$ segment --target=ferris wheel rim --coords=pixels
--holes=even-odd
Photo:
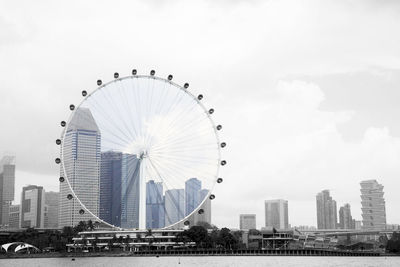
[[[218,175],[220,171],[221,164],[221,143],[218,132],[217,126],[212,117],[211,114],[200,100],[193,93],[189,91],[186,85],[182,86],[169,79],[167,79],[153,75],[127,75],[129,76],[119,77],[98,86],[90,93],[85,90],[85,94],[79,104],[73,108],[63,129],[60,150],[61,165],[65,179],[64,182],[67,182],[69,189],[72,194],[74,199],[78,202],[82,209],[89,213],[95,220],[104,224],[114,229],[125,230],[138,229],[136,228],[125,228],[117,226],[107,222],[96,215],[90,210],[85,205],[76,194],[71,184],[66,171],[64,161],[64,142],[68,129],[69,124],[77,111],[87,99],[96,93],[116,82],[131,79],[148,79],[155,80],[169,84],[182,91],[192,98],[203,111],[206,115],[209,122],[211,124],[216,141],[218,156],[215,174],[213,177],[212,184],[206,196],[196,207],[193,211],[176,222],[157,229],[167,229],[172,228],[184,222],[193,215],[200,210],[202,205],[208,200],[217,183]]]

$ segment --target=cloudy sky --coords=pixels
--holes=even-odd
[[[289,201],[289,217],[291,225],[316,225],[315,194],[327,188],[339,205],[350,202],[354,218],[361,219],[359,182],[364,179],[376,179],[385,186],[388,223],[400,223],[399,203],[400,151],[400,34],[400,2],[371,0],[315,1],[230,1],[226,0],[210,1],[39,1],[0,1],[0,154],[11,153],[17,156],[16,186],[18,195],[24,184],[41,184],[48,190],[58,190],[58,169],[53,160],[59,153],[54,141],[62,133],[58,123],[69,116],[69,103],[80,103],[80,90],[94,91],[97,79],[111,80],[114,71],[127,76],[133,67],[145,75],[153,68],[161,78],[171,73],[177,83],[189,82],[191,90],[205,95],[205,105],[215,108],[214,119],[224,126],[221,136],[228,144],[223,156],[228,162],[221,174],[225,182],[216,186],[213,207],[213,223],[219,226],[238,227],[239,213],[257,213],[257,226],[264,226],[263,200],[281,197]]]

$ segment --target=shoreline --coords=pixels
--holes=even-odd
[[[72,252],[70,253],[60,253],[56,252],[50,253],[26,254],[0,254],[0,260],[5,259],[44,258],[72,258],[99,257],[192,257],[227,256],[237,257],[240,256],[262,256],[273,257],[275,256],[294,257],[298,256],[303,257],[399,257],[400,254],[394,254],[375,252],[360,252],[338,251],[318,250],[314,250],[313,253],[306,254],[304,251],[300,252],[302,250],[281,251],[242,251],[233,253],[233,251],[154,251],[132,252],[99,252],[77,253]]]

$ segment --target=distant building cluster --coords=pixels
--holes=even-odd
[[[59,192],[46,192],[42,186],[32,185],[23,187],[21,195],[21,204],[17,205],[13,205],[15,184],[15,157],[7,156],[0,161],[0,188],[1,212],[0,214],[1,228],[13,229],[24,228],[58,228],[58,206]]]
[[[337,210],[336,201],[331,198],[329,190],[324,190],[316,195],[317,210],[317,223],[318,229],[355,229],[378,230],[382,230],[386,229],[386,213],[383,186],[375,180],[365,180],[360,183],[361,189],[362,221],[357,221],[352,218],[350,204],[344,204],[339,210],[339,220],[337,220]]]
[[[394,224],[390,225],[386,223],[386,215],[383,185],[379,184],[376,180],[365,180],[360,183],[361,189],[362,220],[356,220],[352,217],[350,204],[346,203],[337,210],[337,204],[330,194],[330,190],[324,190],[316,195],[317,227],[304,225],[294,227],[300,231],[308,231],[333,229],[376,230],[396,230],[400,229],[400,225]],[[288,210],[288,200],[276,199],[274,200],[265,200],[265,228],[269,229],[272,228],[279,230],[285,230],[290,229]],[[239,225],[241,230],[245,230],[256,229],[256,214],[240,214],[239,219]]]

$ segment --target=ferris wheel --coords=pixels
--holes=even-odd
[[[78,106],[70,105],[71,114],[68,120],[60,122],[63,128],[62,137],[55,142],[60,146],[60,158],[56,158],[56,163],[60,165],[60,186],[61,202],[60,221],[61,225],[73,225],[82,220],[93,218],[109,226],[125,229],[169,228],[179,225],[189,225],[194,222],[190,218],[208,213],[202,204],[215,198],[212,191],[216,183],[220,183],[224,180],[218,176],[220,167],[225,165],[226,161],[221,158],[221,150],[227,144],[220,141],[218,133],[223,127],[214,123],[212,116],[214,108],[207,109],[202,103],[203,95],[190,93],[188,82],[181,86],[172,81],[173,76],[169,74],[166,79],[155,76],[154,69],[147,75],[139,75],[134,69],[131,76],[121,77],[115,72],[113,80],[103,84],[101,80],[97,81],[97,88],[91,92],[82,91],[83,100]]]

